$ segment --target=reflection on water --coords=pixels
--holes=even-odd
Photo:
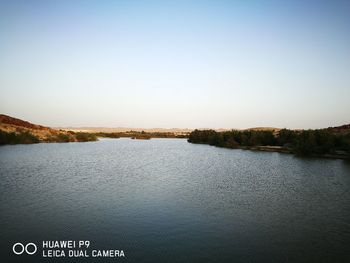
[[[343,160],[305,159],[285,154],[224,149],[201,145],[192,145],[181,139],[154,139],[147,141],[124,139],[104,139],[98,142],[82,143],[23,145],[0,147],[1,245],[2,258],[6,257],[14,262],[19,259],[12,255],[12,243],[20,241],[60,240],[90,240],[96,248],[123,249],[127,258],[117,260],[127,262],[341,262],[350,261],[350,164]],[[104,259],[104,263],[117,259]]]

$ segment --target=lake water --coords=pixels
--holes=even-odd
[[[0,210],[1,258],[1,262],[43,262],[40,252],[32,256],[17,256],[12,253],[12,245],[17,242],[32,242],[39,243],[43,240],[91,240],[91,246],[97,249],[123,249],[126,258],[101,258],[99,262],[350,262],[350,163],[342,160],[316,159],[305,159],[286,154],[225,149],[202,145],[193,145],[182,139],[157,139],[147,140],[115,139],[103,139],[97,142],[0,146],[0,193],[1,201]],[[75,262],[78,260],[52,258],[49,262]],[[80,262],[91,262],[99,260],[82,258]]]

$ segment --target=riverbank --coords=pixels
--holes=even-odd
[[[250,146],[252,147],[247,146],[245,147],[239,147],[239,149],[255,151],[275,152],[290,154],[295,154],[292,149],[290,149],[280,146]],[[340,154],[335,153],[333,154],[312,154],[307,156],[309,157],[322,158],[335,159],[339,159],[350,160],[350,156],[345,154],[346,153],[338,153]]]
[[[230,147],[216,146],[215,147],[223,148],[232,149],[232,150],[237,149],[245,150],[254,151],[275,152],[289,154],[293,154],[297,156],[299,156],[306,157],[302,155],[295,154],[292,149],[290,149],[280,146],[239,146],[234,148]],[[344,154],[338,154],[334,153],[336,154],[312,154],[307,156],[307,157],[318,158],[337,159],[350,160],[350,156],[343,153]],[[209,144],[203,143],[193,143],[196,144],[204,144],[208,145]],[[212,146],[214,145],[209,145]]]
[[[97,136],[93,134],[84,132],[75,132],[71,131],[59,130],[44,126],[35,124],[19,119],[15,118],[5,115],[0,115],[0,145],[13,144],[24,144],[45,143],[78,142],[95,141],[97,140]]]
[[[0,145],[15,144],[53,143],[80,142],[97,141],[98,137],[105,138],[128,138],[140,140],[148,140],[152,138],[188,138],[189,133],[175,129],[162,129],[165,131],[155,129],[155,131],[150,130],[149,132],[142,130],[134,130],[115,132],[98,132],[91,130],[80,130],[56,129],[36,124],[6,115],[0,114]]]
[[[340,132],[336,127],[334,131],[330,128],[325,129],[313,130],[292,130],[282,129],[277,132],[273,131],[266,131],[246,130],[242,131],[236,130],[222,132],[218,132],[213,130],[196,130],[192,132],[189,137],[188,142],[193,143],[206,144],[214,146],[232,149],[240,149],[258,151],[279,152],[311,157],[341,159],[350,159],[350,132],[347,130]]]

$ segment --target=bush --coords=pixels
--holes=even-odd
[[[63,133],[59,133],[57,136],[57,142],[69,142],[70,140],[70,138],[67,134]]]
[[[0,131],[0,145],[11,144],[27,144],[38,143],[39,141],[39,139],[35,136],[29,132],[18,133],[12,132],[9,133],[4,131]]]
[[[78,142],[79,142],[96,141],[97,139],[96,135],[91,133],[90,133],[79,132],[75,133],[76,138]]]

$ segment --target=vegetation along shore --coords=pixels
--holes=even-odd
[[[96,141],[98,137],[94,134],[83,132],[75,132],[71,131],[59,130],[35,124],[19,119],[11,117],[6,115],[0,114],[0,145],[11,144],[30,144],[44,142],[77,142]]]
[[[207,144],[214,146],[235,149],[244,149],[266,151],[274,151],[288,153],[292,153],[303,156],[311,156],[335,158],[350,159],[350,125],[343,125],[343,126],[312,130],[296,130],[282,129],[277,131],[273,130],[235,130],[219,132],[212,130],[195,130],[189,134],[188,143]]]
[[[112,138],[118,138],[127,137],[132,139],[147,140],[154,138],[188,138],[189,132],[179,132],[175,131],[167,132],[161,131],[163,132],[152,131],[148,132],[136,130],[117,132],[80,131],[63,129],[56,129],[35,124],[16,118],[2,114],[0,114],[0,145],[13,144],[29,144],[45,142],[47,143],[52,142],[60,143],[67,142],[79,142],[96,141],[99,137]]]
[[[312,156],[334,158],[350,159],[350,124],[336,127],[331,127],[323,129],[309,130],[296,130],[269,128],[255,128],[244,130],[194,130],[189,133],[163,132],[151,131],[147,132],[138,130],[122,131],[118,132],[76,131],[61,129],[55,129],[31,123],[23,120],[0,114],[0,145],[11,144],[28,144],[44,142],[79,142],[96,141],[99,137],[112,138],[118,138],[127,137],[133,139],[148,140],[152,138],[188,138],[188,142],[198,144],[208,144],[214,146],[235,149],[240,149],[288,153],[304,156]]]

